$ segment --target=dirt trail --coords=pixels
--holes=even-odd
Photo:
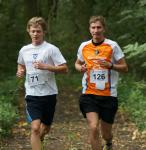
[[[45,139],[45,145],[46,149],[44,150],[91,150],[90,146],[87,142],[88,135],[86,122],[83,118],[79,110],[78,106],[78,102],[79,92],[73,91],[71,90],[73,89],[65,89],[59,92],[62,93],[58,96],[58,100],[54,121],[51,132],[50,133]],[[145,137],[141,137],[143,136],[137,131],[137,129],[133,123],[131,122],[119,111],[117,114],[113,131],[114,131],[114,150],[146,150],[146,142]],[[19,123],[15,125],[15,127],[13,130],[13,136],[5,141],[4,142],[4,143],[0,145],[0,150],[31,150],[29,140],[29,125],[25,122],[24,115],[25,114],[21,114],[21,118]],[[24,104],[22,103],[20,109],[21,107],[21,113],[24,112]]]

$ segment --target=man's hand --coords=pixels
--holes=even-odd
[[[25,69],[21,68],[18,68],[16,75],[18,78],[23,78],[24,77]]]
[[[87,67],[86,64],[82,64],[84,65],[81,65],[81,72],[83,72],[83,73],[87,71]]]
[[[113,64],[112,63],[105,60],[100,60],[100,66],[103,67],[111,69],[113,66]]]
[[[43,63],[38,61],[39,62],[35,62],[33,63],[34,67],[34,68],[42,70],[47,70],[57,73],[67,73],[68,71],[67,65],[66,64],[62,64],[57,66],[55,66],[48,64]]]
[[[34,68],[42,70],[47,70],[48,68],[48,64],[43,63],[39,61],[37,61],[33,63]]]

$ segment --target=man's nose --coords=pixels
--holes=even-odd
[[[98,28],[95,28],[95,32],[99,31],[98,30]]]
[[[37,35],[37,32],[34,32],[34,35]]]

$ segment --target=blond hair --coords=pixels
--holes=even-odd
[[[105,18],[102,16],[91,16],[89,20],[89,25],[91,25],[91,24],[96,22],[99,21],[105,29],[106,27]]]
[[[47,26],[45,20],[41,17],[34,17],[32,18],[28,21],[26,30],[29,31],[30,27],[32,26],[36,26],[40,25],[45,33],[47,30]]]

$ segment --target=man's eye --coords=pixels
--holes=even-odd
[[[31,33],[40,33],[42,31],[31,31]]]

